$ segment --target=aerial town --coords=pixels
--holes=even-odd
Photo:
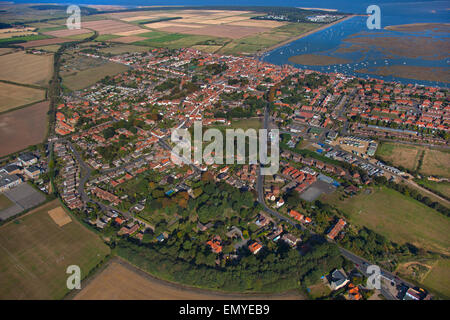
[[[410,182],[410,174],[375,158],[379,138],[411,141],[424,141],[431,144],[447,144],[450,119],[447,90],[358,79],[340,74],[326,74],[284,66],[276,66],[250,58],[204,53],[194,49],[154,49],[144,53],[130,53],[112,56],[101,55],[98,44],[85,48],[76,47],[72,49],[74,55],[112,61],[131,67],[128,71],[104,79],[89,88],[63,96],[55,111],[54,131],[45,150],[22,154],[2,168],[1,189],[7,190],[18,185],[23,179],[28,180],[48,194],[54,187],[66,206],[86,223],[103,233],[112,242],[116,237],[134,239],[139,242],[167,242],[181,233],[193,238],[190,234],[200,235],[192,244],[210,248],[205,263],[222,267],[240,260],[247,251],[256,256],[261,250],[273,251],[275,243],[281,239],[291,248],[296,248],[304,254],[311,250],[310,239],[313,234],[322,234],[331,242],[341,243],[345,249],[351,236],[349,223],[341,211],[326,207],[315,211],[318,197],[343,191],[345,198],[369,190],[364,187],[382,183]],[[225,130],[247,118],[246,128],[261,128],[261,118],[269,130],[277,127],[280,131],[280,171],[272,176],[259,176],[257,165],[175,165],[170,158],[172,128],[191,128],[196,120],[206,126]],[[347,267],[348,276],[343,268],[330,271],[328,281],[333,297],[337,291],[350,299],[364,299],[369,293],[350,280],[361,274]],[[396,278],[385,277],[391,283],[383,294],[389,297],[409,299],[426,299],[429,294]],[[237,202],[219,207],[216,212],[209,211],[208,197],[217,197],[214,190],[208,190],[213,183],[225,192],[242,194]],[[234,217],[230,214],[233,210],[241,213]],[[253,197],[260,203],[252,205]],[[197,213],[190,210],[197,205]]]
[[[450,166],[450,102],[448,71],[448,24],[440,22],[443,9],[436,12],[436,22],[399,24],[394,13],[383,17],[383,30],[369,28],[370,12],[365,8],[338,5],[340,9],[220,6],[164,7],[81,6],[82,27],[70,29],[67,4],[0,4],[0,300],[242,300],[450,300]]]

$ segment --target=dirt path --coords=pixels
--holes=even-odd
[[[422,187],[413,181],[412,181],[408,179],[403,179],[406,183],[411,185],[423,192],[433,196],[438,199],[444,203],[448,206],[450,206],[450,201],[434,193],[429,190]]]

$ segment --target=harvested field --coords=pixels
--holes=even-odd
[[[0,113],[25,105],[45,99],[45,91],[43,90],[28,87],[1,82],[0,83]]]
[[[173,27],[193,28],[202,28],[206,26],[201,24],[196,24],[192,23],[192,24],[185,23],[165,22],[157,22],[155,23],[150,23],[145,25],[146,27],[155,29],[159,29]]]
[[[303,297],[295,293],[275,294],[230,294],[187,287],[157,279],[138,269],[126,262],[120,259],[116,259],[109,264],[101,273],[95,276],[74,298],[76,300],[174,300],[204,300],[231,299],[235,300],[258,299],[258,300],[271,299],[296,300],[303,299]]]
[[[0,48],[0,55],[2,55],[10,53],[16,50],[15,48]]]
[[[136,16],[126,17],[119,19],[126,22],[130,22],[144,20],[149,20],[158,18],[157,16],[153,15],[140,15]]]
[[[68,214],[66,213],[62,207],[58,207],[54,209],[48,211],[48,213],[54,222],[60,227],[64,226],[64,225],[69,223],[73,221],[72,220]]]
[[[81,276],[84,277],[111,251],[94,232],[89,231],[76,220],[61,227],[54,223],[47,211],[60,207],[60,201],[54,200],[11,222],[0,227],[0,254],[2,258],[0,264],[0,299],[62,299],[68,292],[66,281],[68,276],[65,271],[69,265],[78,265],[81,270]]]
[[[433,149],[421,146],[409,145],[398,143],[383,142],[379,147],[376,154],[384,160],[391,162],[395,166],[400,166],[412,170],[418,169],[420,173],[426,176],[434,176],[450,178],[450,168],[448,164],[450,163],[450,153],[448,150],[440,149]],[[422,157],[423,153],[423,158],[422,165],[418,168],[420,158]]]
[[[100,35],[105,34],[113,34],[131,31],[142,30],[142,28],[133,25],[118,21],[112,20],[100,20],[96,21],[91,21],[83,22],[83,26],[86,28],[92,29],[100,33]]]
[[[202,28],[193,28],[193,30],[179,31],[179,33],[202,35],[235,39],[239,39],[248,36],[263,32],[270,30],[269,28],[255,27],[234,26],[230,25],[209,25]],[[163,27],[161,31],[167,31]]]
[[[240,26],[257,27],[274,28],[283,26],[287,24],[286,22],[271,21],[265,20],[267,21],[257,20],[253,20],[247,19],[249,20],[244,20],[228,23],[228,25]]]
[[[48,101],[45,101],[32,106],[13,111],[0,115],[0,141],[2,141],[2,145],[0,149],[0,156],[4,156],[21,150],[31,145],[34,145],[42,142],[45,138],[47,127],[47,113],[49,105]]]
[[[28,54],[22,51],[20,51],[5,55],[0,56],[0,65],[2,66],[0,69],[0,79],[19,83],[39,85],[40,86],[47,86],[53,70],[53,54],[47,54],[40,55],[34,54]]]
[[[91,31],[92,30],[85,29],[81,28],[83,29],[72,29],[74,30],[66,29],[52,31],[44,32],[44,34],[56,37],[60,37],[62,38],[75,35],[90,33]]]
[[[430,149],[425,152],[425,154],[420,172],[426,175],[432,175],[442,177],[450,178],[450,154],[449,150],[445,151]]]
[[[410,170],[414,170],[417,168],[420,154],[420,150],[419,147],[401,144],[382,142],[379,146],[377,150],[376,155],[387,161],[391,163],[395,166],[400,166]]]
[[[50,38],[48,39],[36,40],[25,42],[27,43],[23,43],[17,44],[24,48],[30,48],[34,47],[43,46],[49,45],[62,43],[74,41],[70,39],[60,38]]]

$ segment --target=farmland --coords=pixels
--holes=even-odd
[[[430,149],[425,152],[425,154],[420,172],[426,175],[431,175],[443,177],[450,178],[450,165],[449,167],[450,159],[450,152],[447,150],[430,150]]]
[[[95,299],[104,300],[112,299],[117,300],[159,300],[163,299],[180,300],[190,300],[233,299],[237,300],[248,299],[275,299],[294,300],[303,299],[303,297],[295,293],[275,294],[271,295],[255,294],[230,294],[198,289],[175,284],[155,278],[127,263],[118,259],[113,261],[99,274],[94,276],[84,288],[75,296],[74,300],[91,300]]]
[[[350,198],[340,201],[338,193],[323,197],[322,200],[332,204],[349,215],[350,222],[360,226],[365,226],[399,244],[410,243],[418,247],[433,250],[439,252],[448,254],[450,246],[450,237],[448,233],[450,226],[450,222],[449,218],[413,199],[403,195],[397,191],[383,187],[372,188],[370,193],[363,192]]]
[[[407,169],[411,170],[415,170],[418,165],[420,153],[418,148],[414,146],[398,144],[394,143],[388,143],[382,142],[377,150],[376,155],[380,157],[384,160],[391,162],[395,166],[401,166]]]
[[[249,19],[259,14],[254,12],[223,10],[171,10],[169,11],[142,11],[102,14],[96,16],[106,19],[101,22],[90,22],[90,26],[100,32],[100,41],[109,41],[129,43],[136,39],[133,44],[152,47],[166,47],[170,48],[193,47],[208,52],[217,52],[229,54],[253,54],[284,42],[297,38],[304,34],[321,26],[310,23],[291,23],[275,21],[263,21]],[[106,21],[114,21],[114,25],[107,28]],[[121,24],[124,29],[119,32],[115,26]],[[153,30],[153,35],[147,32]]]
[[[47,86],[53,70],[53,55],[49,54],[38,55],[36,54],[28,54],[22,51],[0,56],[0,64],[3,68],[0,68],[0,79],[26,84],[32,84],[42,86]]]
[[[429,176],[436,176],[450,178],[450,169],[448,165],[450,158],[450,152],[443,149],[433,149],[420,146],[408,145],[397,143],[387,143],[383,142],[378,149],[376,155],[385,160],[391,163],[395,166],[400,166],[413,171],[417,170],[421,174]],[[420,160],[423,156],[422,164],[420,166]]]
[[[0,299],[62,299],[68,291],[66,284],[67,275],[66,270],[67,266],[74,264],[80,266],[83,278],[109,253],[109,248],[93,233],[87,230],[75,220],[60,227],[54,221],[49,215],[47,211],[60,207],[59,201],[55,200],[40,207],[13,222],[7,224],[0,228],[0,254],[3,258],[0,264]]]
[[[0,82],[0,113],[25,105],[45,99],[45,91],[40,89],[33,88]]]
[[[0,141],[2,142],[2,146],[0,149],[0,156],[4,156],[21,150],[31,145],[34,145],[42,142],[45,136],[47,128],[47,114],[49,103],[47,102],[41,102],[28,107],[6,113],[0,115]]]

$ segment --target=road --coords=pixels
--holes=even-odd
[[[264,198],[264,177],[259,169],[257,180],[257,185],[258,201],[263,207],[266,212],[282,221],[284,221],[297,228],[304,230],[308,230],[311,234],[316,235],[316,233],[302,225],[268,207]],[[338,246],[341,253],[345,258],[353,262],[360,272],[367,276],[367,267],[374,264],[363,258],[338,245],[337,243],[329,239],[325,239],[328,241],[334,243]],[[395,285],[402,285],[410,287],[415,287],[414,285],[402,279],[401,279],[389,272],[380,268],[381,276],[390,281],[395,283]],[[269,104],[266,105],[263,123],[263,128],[267,130],[269,122]],[[393,296],[386,288],[381,287],[380,291],[386,299],[393,300],[397,300],[398,298]]]

